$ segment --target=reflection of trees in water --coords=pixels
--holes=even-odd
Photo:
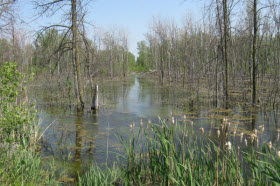
[[[101,85],[101,91],[100,89],[101,99],[99,100],[105,100],[105,105],[108,101],[116,104],[120,99],[125,100],[126,100],[127,97],[130,90],[133,86],[135,83],[135,79],[133,78],[129,78],[129,79],[122,81],[114,81],[107,83],[105,84],[107,85]]]
[[[70,115],[62,115],[59,120],[55,122],[55,124],[50,127],[44,137],[41,143],[43,156],[53,156],[59,161],[63,161],[71,154],[70,162],[75,163],[70,165],[75,169],[76,172],[81,171],[84,166],[82,160],[88,160],[92,159],[95,155],[96,151],[94,144],[94,140],[98,133],[98,125],[96,125],[98,118],[96,113],[86,115],[83,113],[73,113]],[[67,121],[73,122],[75,123],[67,123]]]
[[[252,133],[254,129],[258,129],[258,134],[260,146],[263,142],[268,143],[266,142],[271,141],[275,144],[276,143],[278,134],[277,130],[279,127],[279,123],[278,125],[279,119],[279,115],[277,111],[275,110],[269,111],[257,110],[259,111],[251,110],[247,110],[249,109],[245,107],[241,109],[240,116],[245,120],[240,120],[241,125],[240,126],[241,128],[249,133]],[[264,125],[264,132],[262,133],[260,128],[258,127],[262,125]]]
[[[139,86],[139,95],[138,100],[142,102],[145,102],[145,100],[149,100],[149,104],[151,105],[155,105],[155,104],[159,106],[166,105],[173,105],[175,104],[177,100],[176,99],[180,97],[177,90],[175,88],[171,87],[163,87],[156,81],[149,81],[148,79],[144,78],[138,78]]]

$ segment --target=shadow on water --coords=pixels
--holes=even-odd
[[[209,109],[209,103],[201,104],[197,108],[192,104],[188,104],[186,109],[177,106],[187,99],[183,90],[170,86],[166,87],[162,86],[157,82],[141,76],[133,76],[124,80],[110,81],[99,84],[100,90],[99,94],[101,108],[97,112],[93,112],[87,109],[83,112],[78,112],[62,106],[46,104],[49,96],[47,90],[37,97],[38,106],[40,113],[42,132],[50,123],[54,122],[51,126],[45,133],[41,141],[41,153],[48,163],[52,157],[57,165],[58,171],[65,172],[66,175],[72,178],[76,178],[78,173],[82,172],[92,163],[96,163],[101,166],[117,161],[116,153],[122,153],[122,148],[115,134],[117,133],[127,138],[129,133],[129,127],[134,121],[138,129],[141,118],[143,123],[147,123],[149,119],[154,123],[159,123],[158,116],[170,123],[169,116],[171,111],[179,124],[183,124],[183,115],[186,115],[188,122],[188,128],[190,121],[194,121],[193,130],[195,135],[201,135],[199,130],[202,126],[208,135],[214,140],[218,140],[217,135],[217,131],[225,117],[232,123],[230,127],[237,127],[237,134],[228,136],[223,140],[229,140],[234,141],[236,145],[242,145],[244,141],[254,129],[259,130],[259,126],[265,125],[265,130],[262,135],[262,141],[259,143],[271,141],[279,149],[279,132],[277,132],[279,125],[279,110],[268,111],[248,109],[248,108],[237,107],[231,110],[213,109]],[[243,141],[240,140],[240,133],[244,133]]]

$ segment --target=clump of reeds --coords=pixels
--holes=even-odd
[[[255,149],[253,143],[248,143],[246,137],[244,141],[245,148],[238,146],[235,149],[235,144],[225,138],[220,138],[220,135],[226,136],[224,132],[230,133],[229,123],[227,119],[223,121],[222,128],[217,130],[218,141],[213,141],[206,137],[204,128],[199,128],[202,134],[200,138],[193,134],[193,122],[188,122],[184,118],[182,125],[172,121],[172,115],[170,115],[171,123],[166,123],[159,118],[159,124],[153,124],[149,120],[146,128],[141,120],[138,135],[135,136],[134,125],[130,125],[130,136],[127,142],[120,134],[118,136],[125,150],[125,155],[123,161],[119,162],[119,166],[111,168],[101,169],[95,166],[80,179],[79,185],[98,185],[104,183],[107,185],[117,184],[134,185],[269,185],[273,183],[280,183],[280,170],[279,172],[280,151],[276,151],[270,141],[267,145],[263,145],[260,153]],[[257,140],[258,131],[251,132],[251,139]],[[231,129],[237,133],[236,127]],[[242,132],[240,141],[242,142],[243,134]],[[187,131],[188,127],[191,131]]]
[[[229,141],[225,143],[212,141],[204,136],[202,140],[191,134],[187,129],[188,125],[193,126],[193,122],[187,122],[184,119],[182,125],[178,125],[176,121],[172,121],[171,115],[171,121],[169,125],[162,121],[158,124],[148,123],[149,128],[145,127],[140,127],[138,136],[131,136],[130,142],[126,143],[122,136],[118,136],[127,152],[127,160],[125,164],[121,164],[123,177],[119,177],[120,181],[126,184],[143,185],[193,185],[198,184],[202,185],[206,184],[215,185],[240,185],[266,183],[278,182],[275,176],[279,175],[279,167],[271,165],[273,161],[279,164],[279,158],[277,159],[279,152],[272,153],[273,145],[269,143],[266,148],[262,146],[262,149],[266,149],[266,154],[262,153],[262,157],[270,157],[267,159],[259,159],[255,152],[247,153],[247,149],[242,149],[239,145],[235,150],[235,146]],[[258,167],[262,160],[263,160],[272,167],[273,179],[269,172],[270,167]],[[228,120],[224,120],[222,129],[224,133],[230,131]],[[264,174],[259,171],[256,173],[255,165],[259,168],[263,168]],[[257,131],[253,131],[253,138],[257,140]],[[205,132],[204,128],[199,128],[203,135]],[[255,175],[253,180],[247,175]],[[220,133],[218,129],[217,135],[219,138]],[[231,130],[237,132],[236,127]],[[243,164],[245,160],[250,164]],[[243,137],[241,132],[241,142]],[[146,145],[136,145],[144,143]],[[244,143],[247,143],[246,138]]]

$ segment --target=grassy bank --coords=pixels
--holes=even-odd
[[[37,114],[33,104],[28,99],[25,87],[25,82],[26,78],[24,74],[18,72],[16,63],[7,62],[2,65],[0,69],[0,185],[32,185],[51,184],[55,184],[52,173],[50,173],[44,169],[42,167],[41,159],[37,152],[38,144],[41,135],[39,133],[39,123],[36,118]]]
[[[161,122],[161,124],[149,124],[145,127],[141,122],[139,127],[130,126],[130,135],[129,140],[119,136],[125,151],[125,156],[120,155],[120,161],[113,167],[101,169],[93,165],[84,175],[80,177],[79,185],[115,185],[119,184],[132,185],[268,185],[280,183],[280,152],[275,149],[270,143],[261,145],[257,144],[258,140],[258,134],[253,135],[253,132],[250,138],[240,137],[240,141],[244,144],[240,146],[235,146],[229,140],[229,136],[233,134],[236,135],[236,130],[229,127],[230,123],[225,120],[215,135],[217,140],[209,140],[208,133],[201,127],[201,138],[197,138],[193,133],[193,123],[185,121],[181,126],[171,119],[172,123]],[[138,130],[136,136],[132,135],[136,132],[132,130]]]
[[[35,125],[30,125],[26,126],[26,131],[19,131],[15,136],[10,138],[10,140],[14,139],[13,142],[8,143],[2,141],[0,149],[0,185],[32,185],[51,184],[55,184],[54,173],[48,171],[42,167],[42,163],[41,158],[36,151],[37,145],[36,143],[38,138],[36,135],[38,134],[36,128],[37,124]]]

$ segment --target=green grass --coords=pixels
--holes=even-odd
[[[0,153],[0,185],[35,185],[50,184],[55,185],[54,172],[49,172],[45,170],[42,166],[41,157],[36,152],[38,136],[38,132],[35,125],[27,125],[25,131],[19,130],[15,136],[10,138],[13,142],[11,143],[1,142]],[[5,135],[0,133],[1,136]]]

